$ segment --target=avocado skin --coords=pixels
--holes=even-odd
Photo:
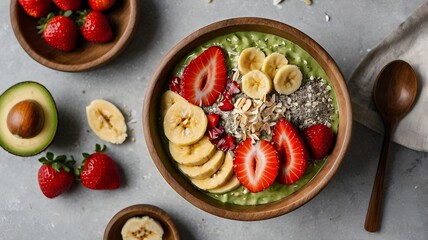
[[[0,95],[0,146],[11,154],[24,157],[36,155],[48,148],[56,136],[58,124],[58,113],[55,101],[47,88],[41,84],[33,81],[25,81],[13,85]],[[35,100],[42,106],[45,117],[45,122],[42,131],[35,137],[28,139],[21,138],[12,134],[7,127],[7,116],[11,108],[17,103],[26,99]]]

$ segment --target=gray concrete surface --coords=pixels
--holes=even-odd
[[[85,106],[94,98],[104,98],[110,100],[122,109],[133,114],[127,120],[136,119],[137,123],[128,126],[135,131],[135,142],[129,141],[119,146],[109,145],[109,154],[116,159],[125,178],[125,185],[116,191],[91,191],[81,186],[76,186],[69,192],[53,200],[45,198],[40,191],[37,181],[38,157],[19,158],[0,149],[0,239],[101,239],[106,225],[112,216],[122,208],[139,203],[155,204],[168,212],[176,222],[184,240],[247,239],[397,239],[428,239],[428,153],[413,151],[394,144],[387,179],[382,228],[379,233],[368,233],[364,230],[363,225],[382,142],[381,136],[356,123],[354,124],[352,140],[344,162],[334,179],[320,194],[307,204],[293,212],[273,219],[254,222],[242,222],[223,219],[209,214],[193,206],[177,194],[163,179],[148,155],[142,131],[141,113],[145,91],[152,73],[164,55],[180,40],[197,29],[215,21],[240,16],[254,16],[270,18],[295,26],[315,39],[333,56],[347,79],[361,58],[382,39],[408,17],[425,0],[333,1],[314,0],[313,6],[307,6],[300,0],[285,0],[278,9],[270,0],[215,0],[210,4],[203,0],[141,0],[141,17],[135,37],[127,49],[113,61],[100,69],[83,73],[65,73],[48,69],[31,59],[22,49],[13,35],[9,17],[9,1],[0,1],[0,93],[16,82],[27,80],[37,81],[49,88],[57,103],[60,122],[58,137],[48,150],[58,153],[71,154],[77,157],[81,152],[90,151],[99,140],[89,129],[85,117]],[[325,13],[331,17],[329,22],[325,22]]]

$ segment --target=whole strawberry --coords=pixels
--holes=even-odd
[[[71,11],[67,11],[62,15],[56,16],[52,13],[48,14],[47,18],[40,18],[39,23],[38,29],[40,29],[39,33],[42,33],[42,36],[46,43],[52,47],[62,51],[69,51],[73,50],[76,44],[78,31],[75,22],[69,17],[72,13]]]
[[[85,158],[81,166],[78,168],[77,173],[80,177],[81,183],[86,187],[90,189],[99,190],[109,190],[118,188],[121,184],[121,180],[119,172],[113,160],[107,155],[102,152],[107,148],[104,145],[102,149],[97,143],[96,148],[96,152],[90,155],[86,153],[83,154],[84,158]]]
[[[88,0],[88,2],[91,8],[92,9],[96,11],[104,11],[108,9],[113,6],[116,1],[117,0]]]
[[[46,197],[50,198],[54,198],[59,195],[66,191],[73,185],[74,181],[74,177],[72,169],[75,162],[74,160],[67,160],[65,155],[58,156],[54,159],[54,153],[48,152],[46,156],[39,159],[42,164],[38,172],[38,180],[40,188],[42,192]]]
[[[23,8],[26,13],[31,16],[36,18],[40,18],[47,15],[51,7],[52,1],[53,0],[18,0],[18,1]]]
[[[111,27],[107,18],[103,13],[96,11],[84,11],[78,13],[81,15],[81,19],[78,20],[78,25],[79,23],[81,33],[85,39],[91,42],[99,42],[101,43],[106,42],[112,39],[113,33]]]
[[[53,1],[58,8],[65,11],[70,10],[74,11],[79,9],[81,4],[81,0],[53,0]]]
[[[310,154],[313,159],[318,160],[324,158],[331,150],[333,146],[334,140],[334,134],[331,128],[327,127],[326,125],[320,124],[316,124],[309,127],[303,131],[303,136],[308,146]]]

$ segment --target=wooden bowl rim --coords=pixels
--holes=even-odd
[[[105,240],[109,240],[113,230],[114,225],[125,216],[128,219],[133,217],[142,216],[148,216],[160,222],[164,228],[166,227],[170,231],[172,236],[174,240],[181,240],[180,235],[177,227],[175,223],[171,217],[162,209],[156,206],[149,204],[137,204],[125,208],[116,213],[109,222],[106,227],[103,238]],[[124,226],[119,226],[121,227],[117,229],[120,229]],[[127,215],[131,215],[128,218]]]
[[[17,13],[19,5],[17,0],[11,0],[10,9],[10,19],[13,30],[16,37],[21,46],[28,55],[36,61],[41,64],[49,68],[56,70],[67,72],[79,72],[93,69],[101,66],[107,63],[113,59],[122,52],[129,43],[132,38],[134,34],[136,29],[136,25],[139,13],[139,9],[138,0],[129,0],[130,8],[130,16],[125,30],[116,43],[111,49],[98,58],[91,61],[79,64],[66,64],[57,62],[46,58],[41,55],[30,46],[24,36],[21,32],[19,25],[14,19],[17,19]]]
[[[185,38],[169,51],[161,61],[153,75],[147,89],[143,107],[143,128],[147,147],[152,158],[156,166],[163,177],[172,188],[193,205],[205,211],[220,217],[237,220],[248,221],[261,220],[279,216],[294,210],[303,205],[316,196],[330,181],[341,164],[350,140],[352,128],[352,112],[350,99],[346,84],[342,74],[337,65],[330,55],[316,42],[306,34],[295,28],[284,23],[269,19],[250,17],[239,17],[220,21],[206,26],[194,32]],[[299,46],[305,49],[302,44],[306,44],[308,48],[312,47],[319,56],[316,60],[321,64],[320,59],[328,65],[330,74],[327,73],[327,69],[324,68],[334,86],[337,97],[339,112],[339,126],[335,146],[327,161],[319,173],[303,187],[298,191],[280,200],[271,203],[252,206],[243,206],[224,203],[214,200],[202,200],[197,196],[194,195],[177,181],[164,165],[159,155],[156,151],[156,147],[153,140],[154,136],[150,124],[150,103],[160,96],[153,96],[153,92],[157,84],[165,80],[159,78],[160,75],[164,74],[166,66],[172,62],[176,65],[185,55],[183,52],[189,53],[192,49],[185,47],[197,43],[200,45],[206,41],[200,40],[210,36],[211,38],[233,32],[243,27],[243,29],[264,27],[267,33],[274,31],[297,35],[303,41]],[[181,53],[178,61],[176,55]]]

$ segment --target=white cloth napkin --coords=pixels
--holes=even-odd
[[[372,129],[380,133],[383,133],[383,124],[372,100],[372,90],[375,79],[382,68],[388,63],[396,59],[402,59],[409,63],[414,69],[418,78],[419,94],[411,111],[402,120],[397,127],[393,140],[398,143],[407,147],[415,150],[428,152],[428,54],[428,1],[421,6],[404,22],[377,46],[365,56],[354,71],[348,83],[350,93],[353,104],[353,116],[355,120]]]

